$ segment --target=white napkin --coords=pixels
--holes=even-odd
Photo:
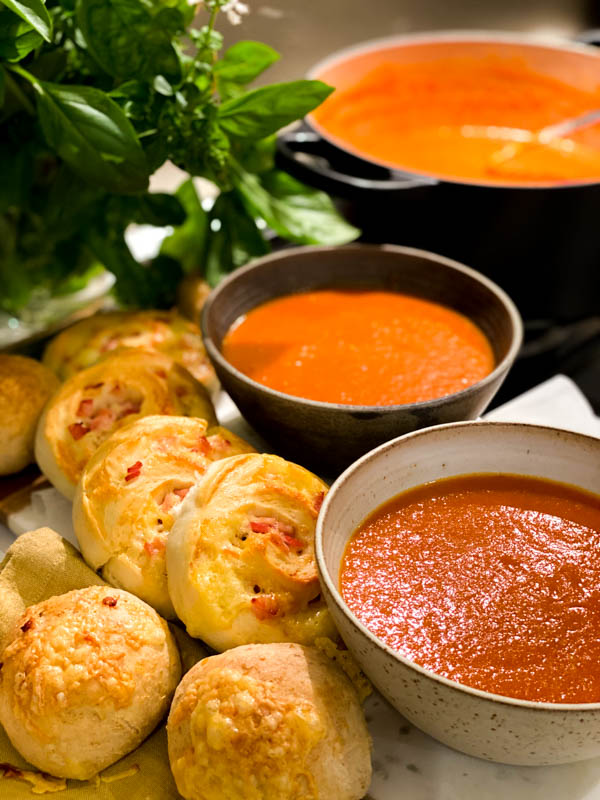
[[[600,437],[600,418],[596,416],[586,398],[573,381],[562,375],[558,375],[486,414],[483,419],[503,421],[528,422],[548,425]],[[31,502],[27,507],[10,515],[8,519],[8,529],[0,525],[0,553],[8,547],[15,536],[41,526],[49,526],[77,546],[77,541],[73,530],[71,518],[71,503],[51,487],[32,492]],[[223,393],[217,400],[217,414],[221,424],[248,441],[259,450],[269,450],[269,446],[245,421],[230,398]]]
[[[563,375],[557,375],[552,378],[502,405],[484,415],[484,419],[489,420],[509,422],[525,422],[546,425],[598,437],[600,437],[600,418],[596,416],[588,400],[571,379]]]

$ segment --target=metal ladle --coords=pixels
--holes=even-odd
[[[550,145],[554,140],[564,139],[575,132],[592,125],[600,121],[600,109],[596,109],[574,117],[543,127],[536,132],[524,129],[498,126],[462,125],[461,130],[462,135],[468,138],[486,138],[504,140],[508,143],[492,154],[491,161],[496,165],[506,162],[518,155],[526,144]]]

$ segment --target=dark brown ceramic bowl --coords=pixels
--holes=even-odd
[[[522,323],[518,312],[511,300],[499,287],[479,273],[447,258],[424,251],[392,245],[351,245],[344,247],[307,247],[284,250],[259,259],[230,275],[209,296],[202,313],[202,327],[207,350],[222,384],[246,419],[273,447],[274,451],[326,475],[336,474],[361,455],[383,442],[417,429],[437,424],[477,418],[487,406],[501,384],[516,356],[522,341]],[[320,402],[288,395],[266,387],[247,377],[226,361],[221,352],[222,340],[232,324],[241,316],[260,304],[276,297],[321,288],[362,288],[395,290],[442,303],[465,315],[478,325],[491,342],[496,360],[496,368],[482,380],[460,392],[429,401],[394,406],[359,406]]]

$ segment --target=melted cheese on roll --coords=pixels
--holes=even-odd
[[[94,315],[80,321],[63,331],[48,344],[42,361],[63,380],[94,364],[110,353],[122,348],[138,348],[165,353],[187,369],[212,392],[217,386],[216,377],[205,350],[200,330],[197,325],[174,312],[151,310],[150,311],[112,312]]]
[[[109,582],[139,596],[166,617],[171,618],[175,615],[168,593],[166,566],[166,544],[169,533],[186,494],[205,472],[212,462],[238,454],[254,452],[254,448],[230,432],[220,427],[209,428],[205,420],[187,417],[150,416],[136,420],[117,431],[98,449],[86,466],[77,488],[73,509],[73,524],[83,556],[94,569],[101,569],[102,576]]]
[[[12,639],[0,654],[0,721],[14,746],[25,759],[41,770],[56,776],[86,780],[127,754],[141,743],[163,718],[181,674],[180,659],[174,639],[166,624],[153,609],[134,596],[111,587],[94,586],[53,597],[28,608],[17,624]]]
[[[194,490],[189,492],[167,542],[167,567],[169,592],[176,612],[192,636],[199,637],[219,651],[251,642],[296,642],[309,645],[317,636],[335,636],[334,626],[320,591],[314,552],[314,534],[316,519],[327,487],[320,479],[305,469],[274,455],[251,454],[237,456],[213,464]]]
[[[47,399],[59,388],[59,381],[49,369],[33,359],[16,355],[0,355],[0,475],[6,475],[20,471],[33,461],[33,455],[35,431],[43,407]]]
[[[365,795],[371,779],[370,740],[363,713],[352,685],[336,666],[315,649],[294,644],[264,644],[239,647],[201,661],[186,674],[176,691],[167,726],[170,765],[180,794],[187,800],[357,800]]]
[[[139,350],[124,350],[69,378],[46,406],[36,432],[35,455],[40,468],[58,490],[71,499],[86,464],[97,449],[115,430],[140,417],[156,414],[199,417],[211,424],[217,424],[214,410],[206,389],[186,370],[164,354]]]

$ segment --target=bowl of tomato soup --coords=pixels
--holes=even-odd
[[[323,590],[342,637],[374,684],[403,715],[438,740],[465,753],[498,762],[533,765],[578,761],[600,755],[600,485],[600,439],[536,425],[473,421],[448,424],[417,431],[384,444],[356,462],[332,485],[317,523],[316,550]]]
[[[280,165],[303,181],[344,199],[348,216],[363,232],[363,240],[397,242],[438,252],[470,265],[492,278],[514,298],[525,319],[561,321],[595,315],[600,285],[600,238],[597,234],[596,210],[600,201],[600,123],[541,144],[535,134],[544,127],[600,107],[600,49],[584,44],[515,33],[467,31],[439,31],[408,34],[359,44],[331,55],[312,69],[309,75],[336,87],[328,99],[310,115],[301,129],[282,133],[279,142]]]
[[[430,253],[393,246],[352,245],[344,248],[296,248],[267,256],[235,272],[212,293],[205,307],[202,321],[207,350],[222,383],[248,421],[280,452],[325,474],[336,473],[377,444],[418,427],[478,416],[494,395],[516,355],[521,341],[521,321],[513,303],[498,287],[469,268]]]

